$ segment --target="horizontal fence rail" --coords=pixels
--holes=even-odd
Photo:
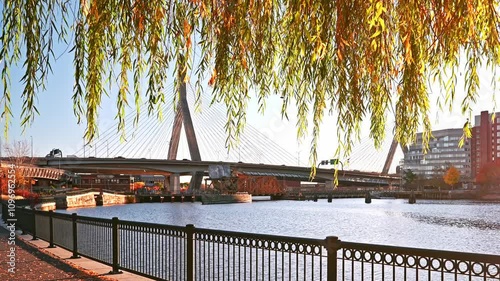
[[[337,257],[339,261],[338,272],[338,280],[500,280],[500,256],[480,254],[464,253],[388,246],[375,245],[349,242],[341,242]]]
[[[118,273],[123,269],[140,275],[158,280],[322,280],[328,281],[347,280],[351,281],[358,280],[500,280],[500,255],[492,255],[445,251],[345,242],[332,236],[325,239],[315,239],[236,232],[197,228],[190,224],[185,227],[128,221],[122,221],[117,218],[105,219],[32,210],[25,208],[14,208],[16,224],[23,232],[31,233],[34,239],[41,238],[49,242],[49,247],[60,246],[72,252],[72,259],[81,255],[111,266],[111,273]],[[13,218],[11,209],[2,203],[2,219],[6,221]]]
[[[245,233],[203,229],[196,228],[194,232],[195,280],[326,280],[326,252],[323,246],[324,240],[267,235],[260,235]]]

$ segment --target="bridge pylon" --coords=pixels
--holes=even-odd
[[[382,175],[387,175],[392,164],[393,160],[397,147],[399,143],[398,142],[395,138],[393,138],[385,163],[382,170]],[[404,153],[405,152],[406,154],[407,149],[406,147],[400,146]]]
[[[201,156],[189,108],[186,96],[186,83],[184,82],[180,85],[179,92],[179,99],[176,114],[173,123],[172,133],[169,144],[168,157],[169,160],[175,160],[177,157],[179,143],[182,125],[184,125],[184,129],[187,140],[189,150],[192,161],[201,161]],[[203,171],[193,172],[190,184],[190,189],[198,189],[200,188],[203,176]],[[178,179],[174,179],[171,177],[179,177],[179,174],[172,174],[170,177],[171,189],[175,193],[180,192],[180,182]]]

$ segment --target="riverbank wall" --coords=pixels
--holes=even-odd
[[[102,194],[99,192],[88,192],[88,193],[73,195],[60,195],[54,196],[55,206],[56,209],[63,209],[74,208],[87,207],[102,206],[122,204],[135,203],[136,201],[135,195],[131,195],[115,194],[104,192]]]
[[[203,205],[216,204],[221,204],[242,203],[251,203],[252,201],[252,195],[247,193],[238,193],[234,194],[203,194],[201,198],[202,202]]]
[[[487,201],[500,201],[500,192],[495,192],[497,193],[492,192],[491,193],[481,194],[479,197],[479,199]]]

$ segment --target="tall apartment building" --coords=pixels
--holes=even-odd
[[[408,147],[408,149],[404,154],[404,160],[403,169],[406,170],[410,169],[414,173],[427,179],[442,175],[442,172],[452,165],[460,171],[462,177],[468,178],[471,174],[470,155],[470,142],[466,142],[461,148],[458,144],[463,134],[463,128],[448,129],[432,131],[432,137],[429,142],[429,146],[426,154],[423,153],[422,138],[422,133],[418,133],[416,142]]]
[[[490,162],[500,162],[500,112],[497,112],[494,117],[488,111],[484,111],[479,115],[475,116],[474,126],[472,130],[471,161],[473,179],[474,179],[483,165]]]

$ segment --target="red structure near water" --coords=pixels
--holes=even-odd
[[[500,112],[497,112],[494,117],[487,111],[483,111],[480,115],[475,116],[474,125],[472,132],[471,155],[471,166],[472,178],[476,178],[481,168],[489,163],[500,163]]]

